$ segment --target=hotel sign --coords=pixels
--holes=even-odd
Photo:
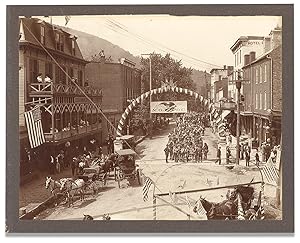
[[[150,107],[150,112],[153,113],[165,113],[163,114],[172,113],[187,113],[187,101],[160,101],[156,102],[151,102]]]

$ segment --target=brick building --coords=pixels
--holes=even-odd
[[[141,95],[141,71],[135,67],[135,63],[134,63],[127,59],[121,58],[119,63],[106,63],[103,57],[103,61],[97,62],[92,62],[86,65],[86,75],[88,82],[99,88],[103,89],[103,98],[102,109],[104,113],[111,123],[116,127],[120,119],[122,114],[126,108],[129,104],[129,100],[131,100]],[[104,139],[109,133],[115,134],[115,132],[107,121],[104,121],[103,131],[103,135]]]
[[[88,142],[90,138],[101,138],[101,126],[97,109],[87,100],[81,92],[70,80],[64,72],[68,73],[84,91],[96,103],[99,108],[101,107],[102,91],[94,87],[90,87],[85,81],[85,65],[88,63],[83,58],[76,40],[78,38],[42,20],[34,18],[20,18],[19,25],[20,29],[19,44],[19,111],[20,147],[20,154],[21,174],[25,174],[31,169],[27,166],[29,162],[29,157],[34,166],[43,169],[48,169],[51,154],[55,156],[62,149],[71,156],[72,151],[66,151],[77,146],[81,148]],[[42,117],[42,122],[46,143],[34,149],[30,149],[23,113],[38,106],[41,107]],[[71,144],[71,148],[66,149],[65,144],[68,140]],[[26,154],[29,149],[31,156]],[[45,50],[45,49],[51,54],[49,55]],[[54,61],[50,56],[50,55],[56,60]]]
[[[275,28],[265,40],[264,54],[259,57],[255,58],[255,54],[252,58],[245,55],[245,66],[243,67],[244,79],[249,80],[249,82],[244,84],[245,98],[243,115],[248,114],[247,119],[241,119],[243,132],[251,135],[252,138],[258,142],[258,147],[263,142],[270,138],[273,144],[279,144],[281,135],[282,96],[282,56],[281,33],[281,28]]]

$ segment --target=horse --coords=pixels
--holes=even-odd
[[[84,216],[82,220],[85,221],[90,220],[94,220],[94,218],[90,215],[85,215],[84,213]],[[102,220],[111,220],[111,218],[109,214],[105,214],[102,216]]]
[[[249,213],[249,217],[253,214],[250,210],[251,204],[253,198],[254,188],[249,186],[239,186],[234,188],[233,192],[228,191],[227,195],[227,199],[219,203],[215,203],[207,201],[206,199],[200,196],[199,200],[197,200],[193,210],[194,212],[198,212],[201,203],[206,212],[207,218],[209,220],[220,219],[218,220],[233,219],[237,218],[238,204],[238,195],[240,195],[242,200],[241,205],[242,203],[243,210]]]
[[[68,201],[68,203],[69,206],[74,203],[73,202],[74,195],[78,192],[79,192],[81,202],[82,201],[84,200],[84,189],[83,191],[84,185],[85,183],[83,179],[76,179],[75,181],[71,179],[69,180],[65,180],[61,185],[60,190],[63,191],[64,191],[65,189]]]
[[[46,177],[45,187],[48,191],[49,189],[52,195],[53,194],[55,198],[55,202],[57,199],[58,193],[62,192],[61,191],[60,189],[62,184],[65,180],[68,180],[72,178],[63,178],[58,181],[55,180],[50,177]]]
[[[197,200],[193,210],[194,212],[198,212],[200,204],[201,203],[206,212],[207,219],[210,220],[216,220],[234,219],[237,215],[237,203],[233,201],[229,200],[225,200],[220,203],[213,203],[200,196],[199,200]]]

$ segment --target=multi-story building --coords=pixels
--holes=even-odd
[[[223,70],[222,68],[220,69],[215,68],[210,71],[211,76],[210,87],[210,98],[211,102],[215,103],[219,102],[220,99],[224,97],[228,97],[228,89],[227,91],[228,84],[228,80],[227,78],[228,74],[233,68],[232,66],[228,66],[224,65]]]
[[[244,79],[249,81],[243,84],[245,93],[244,112],[248,114],[248,119],[242,119],[242,125],[244,132],[250,134],[253,139],[257,141],[259,146],[270,137],[272,144],[279,144],[281,135],[282,96],[282,55],[281,28],[275,28],[265,40],[264,49],[265,53],[257,58],[246,55],[245,56],[245,66],[243,67]]]
[[[237,93],[236,86],[234,82],[229,82],[232,80],[236,80],[237,78],[237,71],[242,69],[242,68],[245,64],[245,55],[250,55],[250,56],[254,61],[255,57],[255,55],[258,56],[262,55],[265,51],[264,50],[264,43],[267,43],[263,40],[270,38],[268,37],[256,36],[241,36],[241,37],[237,39],[235,43],[230,48],[234,56],[234,67],[233,71],[230,75],[229,79],[228,92],[228,96],[232,98],[233,101],[237,101]],[[241,94],[244,94],[244,88],[242,85]],[[254,59],[253,58],[253,54],[254,55]]]
[[[101,127],[99,110],[101,106],[102,94],[102,90],[90,86],[85,80],[85,67],[87,63],[83,57],[76,41],[77,37],[70,34],[48,23],[36,18],[20,18],[19,55],[19,114],[20,137],[21,165],[21,173],[25,173],[27,169],[28,160],[35,160],[39,168],[48,168],[50,160],[50,155],[56,156],[61,149],[65,149],[65,155],[71,154],[70,150],[76,147],[80,148],[86,145],[91,138],[101,140]],[[36,148],[30,150],[26,126],[23,113],[37,106],[41,109],[42,124],[45,136],[46,143]],[[92,105],[84,95],[81,90],[90,97],[99,109]],[[80,87],[80,89],[71,81],[71,77]],[[70,142],[71,146],[65,147],[66,142]],[[31,156],[26,156],[27,151],[31,151]]]
[[[131,100],[141,95],[141,71],[135,67],[135,63],[134,63],[127,59],[123,58],[122,57],[118,63],[106,63],[103,57],[103,61],[97,62],[92,62],[86,65],[86,74],[88,82],[103,90],[103,98],[102,109],[107,118],[110,120],[110,123],[105,121],[103,128],[104,136],[105,137],[109,134],[115,134],[114,130],[111,126],[111,124],[116,127],[120,119],[122,114],[128,105]]]

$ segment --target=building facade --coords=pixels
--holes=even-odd
[[[141,95],[141,71],[135,67],[135,63],[134,63],[127,59],[121,58],[119,63],[106,63],[104,60],[100,62],[92,62],[86,65],[86,73],[88,82],[99,88],[103,89],[103,98],[102,109],[107,118],[109,119],[111,124],[105,120],[104,123],[105,123],[103,129],[104,138],[109,134],[115,134],[115,130],[113,129],[111,125],[116,127],[120,119],[122,114],[126,108],[129,104],[131,100]]]
[[[73,154],[70,150],[75,148],[82,149],[88,142],[90,138],[101,139],[101,132],[100,113],[98,112],[101,107],[102,97],[102,90],[90,86],[85,80],[85,67],[87,63],[83,58],[76,40],[78,38],[42,20],[34,18],[20,18],[19,55],[19,114],[20,139],[21,163],[21,173],[26,174],[28,167],[28,163],[35,163],[36,167],[46,170],[49,165],[51,155],[56,156],[59,151],[63,149],[66,156]],[[24,115],[24,113],[38,106],[41,110],[42,122],[46,143],[34,149],[30,149]],[[82,91],[90,97],[96,105],[97,108],[85,97]],[[71,146],[67,148],[65,145],[68,141]],[[71,80],[77,83],[80,87],[79,89]],[[26,155],[30,150],[31,156]]]
[[[258,146],[269,139],[274,146],[280,144],[281,132],[282,99],[282,59],[281,28],[276,28],[271,31],[270,35],[264,39],[264,54],[256,58],[249,58],[247,54],[244,56],[245,62],[243,69],[244,79],[248,81],[243,84],[244,90],[244,102],[243,109],[241,113],[242,117],[241,121],[242,127],[242,132],[245,134],[249,134],[253,140],[255,140]]]

